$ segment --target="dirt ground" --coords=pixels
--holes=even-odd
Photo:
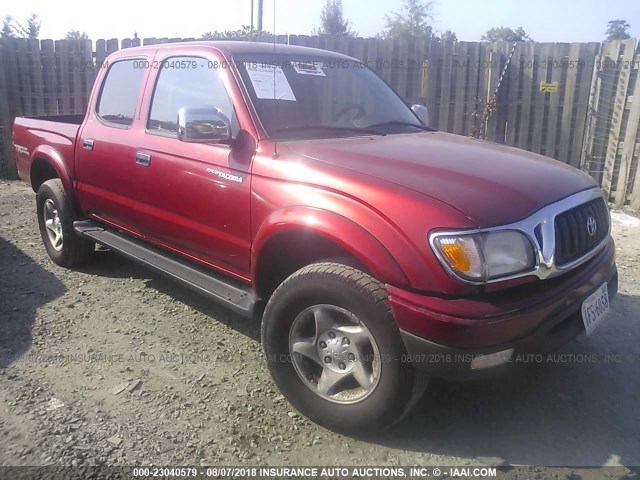
[[[354,439],[325,430],[297,414],[276,389],[261,358],[258,323],[246,320],[110,252],[99,252],[96,261],[74,272],[51,263],[40,240],[35,213],[35,195],[25,183],[0,181],[0,465],[498,465],[640,466],[640,247],[640,220],[619,210],[613,214],[621,290],[605,323],[589,338],[580,339],[562,350],[563,356],[496,379],[459,384],[433,381],[413,414],[392,430]]]

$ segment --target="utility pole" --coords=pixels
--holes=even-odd
[[[253,33],[254,27],[254,0],[251,0],[251,14],[250,29],[251,33]]]
[[[263,6],[264,0],[258,0],[258,13],[257,26],[257,30],[262,33],[263,27]]]

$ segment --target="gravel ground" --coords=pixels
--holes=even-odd
[[[637,378],[640,365],[640,219],[616,211],[613,230],[617,243],[621,290],[606,321],[591,338],[572,343],[561,352],[567,355],[500,378],[472,383],[432,382],[414,413],[401,424],[380,434],[357,438],[338,435],[309,422],[294,411],[276,389],[261,358],[258,324],[241,318],[110,252],[99,252],[96,261],[74,272],[51,263],[40,241],[35,212],[35,195],[25,183],[0,182],[0,417],[0,465],[486,465],[507,465],[640,466],[640,383]]]

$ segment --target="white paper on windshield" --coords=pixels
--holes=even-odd
[[[307,63],[303,62],[292,62],[292,65],[295,71],[299,74],[307,75],[320,76],[325,77],[326,75],[323,69],[324,65],[323,63],[311,62]]]
[[[292,101],[296,101],[295,96],[287,79],[281,67],[268,64],[259,64],[254,68],[246,69],[258,99],[272,99]]]

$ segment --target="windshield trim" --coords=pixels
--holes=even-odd
[[[255,106],[253,98],[241,72],[239,65],[243,62],[249,62],[248,58],[253,58],[272,55],[270,53],[260,52],[244,52],[231,55],[231,66],[246,103],[252,115],[254,123],[258,126],[261,134],[267,139],[273,142],[298,141],[303,140],[318,140],[365,137],[368,134],[360,134],[335,136],[315,138],[278,139],[268,132]],[[384,84],[416,119],[417,124],[430,128],[418,117],[391,85],[374,70],[370,68],[361,60],[351,57],[345,57],[344,55],[329,51],[321,51],[327,55],[320,55],[315,52],[309,54],[299,55],[293,55],[278,53],[274,55],[284,57],[301,57],[312,58],[319,62],[323,60],[346,60],[355,62],[368,70]],[[421,131],[416,132],[385,132],[386,135],[407,134],[421,133]]]

